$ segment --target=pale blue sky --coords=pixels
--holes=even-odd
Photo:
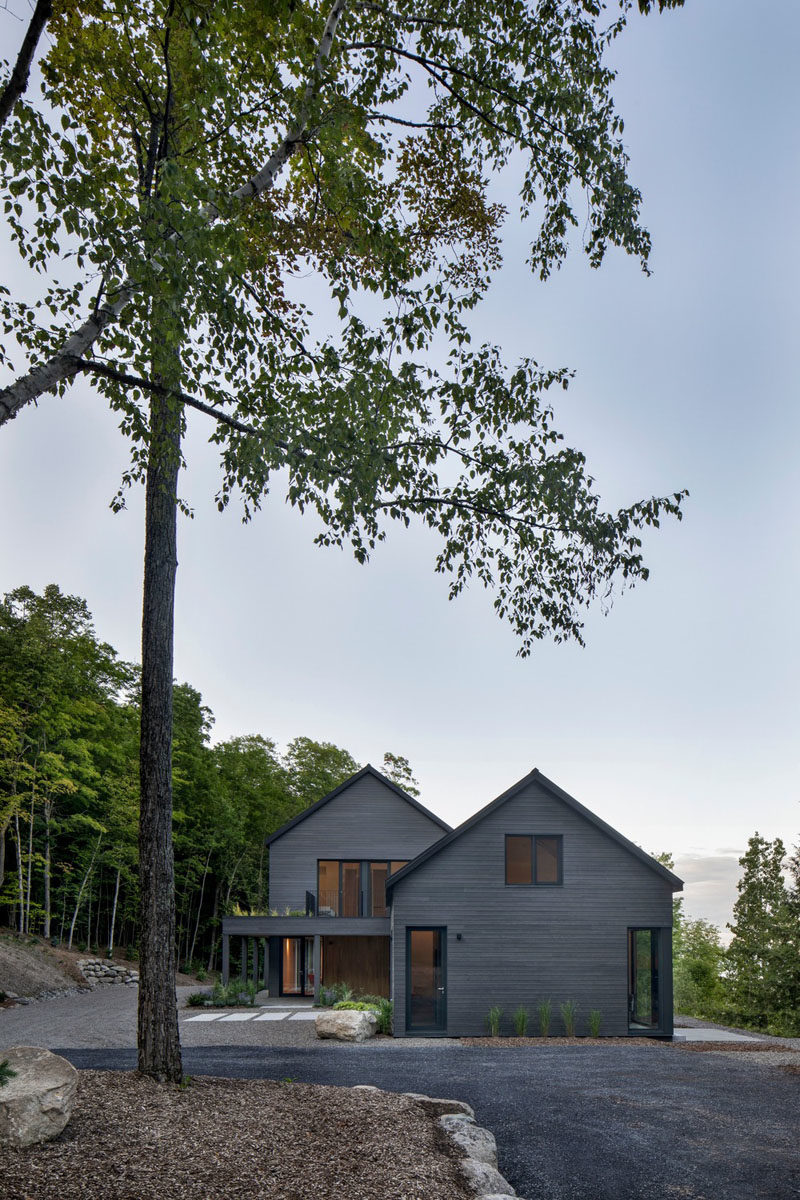
[[[620,505],[654,492],[691,489],[685,520],[648,537],[651,582],[620,598],[609,616],[589,616],[586,648],[545,645],[524,662],[482,590],[449,605],[444,582],[431,571],[436,542],[425,532],[397,530],[364,569],[344,553],[313,548],[313,527],[275,497],[249,528],[214,510],[215,458],[204,444],[205,422],[193,414],[184,492],[195,506],[196,520],[181,523],[175,672],[199,688],[216,715],[216,737],[257,731],[284,743],[297,734],[335,741],[378,766],[386,749],[409,757],[426,803],[452,823],[460,822],[535,765],[646,850],[671,849],[686,880],[688,912],[725,922],[733,899],[738,857],[753,831],[795,843],[800,833],[798,798],[798,425],[796,344],[798,324],[800,138],[795,81],[800,9],[795,0],[772,0],[757,10],[743,0],[689,0],[686,10],[633,22],[615,53],[633,177],[641,188],[654,245],[652,279],[617,253],[598,274],[577,254],[550,283],[536,283],[524,268],[526,234],[510,222],[505,242],[505,265],[475,323],[476,335],[502,344],[507,360],[531,353],[543,364],[576,368],[577,380],[557,401],[560,427],[587,455],[605,502]],[[48,398],[0,432],[0,589],[53,582],[88,599],[100,633],[126,657],[137,658],[143,523],[139,495],[119,517],[107,509],[125,462],[125,444],[101,401],[81,382],[63,402]]]

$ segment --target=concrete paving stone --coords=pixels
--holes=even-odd
[[[674,1040],[692,1042],[698,1041],[709,1042],[756,1042],[762,1040],[756,1036],[749,1036],[720,1029],[703,1027],[704,1028],[685,1028],[675,1031]]]
[[[270,1021],[281,1021],[287,1019],[288,1013],[280,1011],[278,1012],[262,1012],[259,1016],[255,1017],[255,1022]]]
[[[185,1023],[194,1022],[208,1022],[217,1020],[220,1018],[220,1014],[215,1012],[216,1013],[204,1013],[185,1018]]]
[[[253,1020],[256,1014],[251,1012],[243,1013],[236,1012],[228,1014],[219,1018],[220,1022],[243,1022]]]
[[[294,1021],[304,1021],[315,1020],[318,1014],[315,1012],[308,1012],[303,1011],[299,1012],[295,1012],[290,1015],[289,1020]]]

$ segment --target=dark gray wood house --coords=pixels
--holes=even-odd
[[[672,1036],[672,895],[684,885],[675,875],[535,770],[454,831],[376,770],[369,766],[277,831],[270,839],[269,917],[227,917],[223,922],[223,973],[228,975],[230,937],[242,938],[242,968],[267,985],[272,995],[318,996],[320,987],[340,980],[359,990],[393,997],[395,1036],[463,1036],[484,1034],[486,1014],[494,1004],[503,1009],[508,1033],[513,1011],[521,1004],[534,1013],[540,1001],[552,1001],[555,1033],[559,1004],[570,999],[578,1005],[578,1033],[586,1031],[589,1011],[600,1010],[604,1035]]]

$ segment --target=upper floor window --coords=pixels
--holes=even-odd
[[[386,877],[406,865],[405,861],[318,860],[318,885],[317,910],[319,914],[344,917],[357,917],[362,916],[385,917],[387,913],[385,887]]]
[[[559,885],[563,883],[563,839],[561,835],[506,835],[505,844],[505,880],[507,885]]]

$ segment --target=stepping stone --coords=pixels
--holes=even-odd
[[[252,1012],[243,1013],[237,1012],[222,1016],[219,1021],[226,1022],[240,1022],[252,1020],[256,1014]]]
[[[281,1011],[279,1012],[263,1012],[260,1016],[255,1017],[255,1021],[274,1021],[283,1020],[287,1018],[289,1012]]]
[[[289,1020],[315,1020],[318,1014],[314,1012],[302,1011],[294,1012],[289,1018]]]
[[[205,1013],[193,1016],[185,1019],[185,1023],[194,1022],[205,1022],[214,1021],[220,1018],[220,1014],[215,1012],[216,1013]]]

